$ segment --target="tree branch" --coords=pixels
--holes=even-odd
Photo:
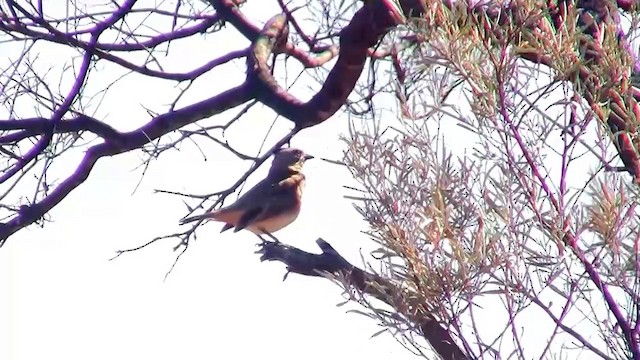
[[[70,121],[57,121],[56,125],[64,123],[59,130],[51,130],[60,132],[74,128],[89,128],[102,137],[106,142],[90,147],[75,172],[38,203],[22,206],[17,215],[5,223],[0,223],[0,247],[10,235],[39,219],[78,186],[86,180],[93,166],[100,157],[110,156],[135,149],[157,138],[183,126],[234,107],[254,98],[260,100],[295,123],[295,131],[317,124],[329,118],[340,108],[353,88],[362,70],[369,46],[374,46],[385,32],[399,22],[402,16],[388,8],[387,0],[367,5],[360,10],[341,34],[342,46],[337,64],[331,71],[323,88],[307,103],[302,103],[278,86],[265,62],[272,51],[295,49],[286,42],[286,16],[278,15],[261,31],[244,19],[232,0],[210,0],[222,18],[234,24],[244,35],[253,37],[252,55],[248,55],[248,65],[257,64],[249,68],[245,83],[220,95],[186,107],[180,110],[162,114],[135,131],[120,133],[88,117],[79,117]],[[16,130],[19,124],[24,124],[22,131],[2,137],[3,142],[21,140],[43,130],[43,121],[38,119],[25,121],[8,120],[3,127]],[[131,0],[107,21],[100,22],[94,29],[101,30],[105,25],[125,15],[124,8],[132,6]],[[96,40],[85,51],[96,55],[102,53],[112,56],[94,48]],[[88,47],[83,42],[70,38],[68,44],[84,48]],[[54,36],[65,36],[49,26],[47,30]],[[330,49],[320,56],[329,59],[335,51]]]
[[[267,61],[271,53],[284,52],[291,46],[287,43],[286,35],[288,31],[286,14],[281,14],[271,19],[261,31],[249,23],[236,6],[233,0],[209,0],[223,19],[232,24],[249,39],[253,41],[252,53],[248,57],[248,80],[256,83],[258,87],[257,99],[274,110],[280,115],[294,122],[297,128],[302,129],[316,125],[328,119],[345,103],[362,72],[370,47],[375,46],[386,32],[403,21],[403,17],[389,1],[370,1],[358,10],[349,23],[340,33],[340,48],[337,62],[328,75],[320,91],[307,102],[302,102],[282,88],[272,76]]]
[[[580,57],[576,59],[578,66],[574,73],[567,74],[565,70],[560,75],[575,85],[576,92],[585,99],[602,123],[607,125],[625,170],[631,175],[636,183],[640,184],[640,167],[638,131],[635,123],[640,115],[640,90],[633,86],[630,76],[637,69],[636,60],[627,43],[620,25],[619,8],[626,10],[631,7],[631,1],[621,0],[616,3],[603,1],[580,0],[576,3],[548,1],[548,14],[535,21],[519,16],[519,6],[515,3],[502,7],[478,7],[474,9],[480,19],[488,19],[502,23],[510,21],[532,31],[547,30],[546,16],[551,17],[552,33],[560,33],[567,23],[577,21],[583,32],[577,41],[578,45],[576,51]],[[535,40],[523,38],[522,48],[518,52],[518,57],[554,68],[554,61],[545,53],[546,49],[540,49]],[[617,50],[621,55],[621,67],[610,63],[610,58],[601,44],[604,38],[615,39]],[[601,104],[610,104],[610,111]],[[577,13],[577,19],[569,18]],[[617,29],[615,33],[610,29]]]
[[[172,112],[165,113],[157,116],[143,126],[133,131],[125,133],[117,132],[105,135],[105,142],[91,147],[87,151],[75,172],[62,182],[42,200],[34,204],[21,206],[17,216],[13,217],[7,223],[0,223],[0,246],[2,246],[9,236],[38,220],[61,201],[72,191],[85,181],[98,159],[108,156],[112,156],[138,148],[149,142],[195,121],[212,116],[244,103],[252,98],[254,91],[246,83],[213,97]],[[92,124],[90,120],[85,120],[85,124]]]
[[[148,49],[153,48],[164,43],[184,38],[200,33],[204,32],[220,20],[216,14],[207,17],[195,25],[189,27],[185,27],[168,33],[163,33],[152,37],[145,41],[133,43],[97,43],[95,48],[106,51],[123,51],[127,52],[134,51],[148,51]]]
[[[49,129],[49,120],[41,117],[39,118],[32,118],[16,120],[9,119],[7,120],[0,120],[0,131],[21,130],[18,132],[0,136],[0,144],[5,144],[14,143],[33,136],[43,134]],[[104,139],[115,139],[121,136],[121,133],[109,125],[102,122],[92,117],[81,114],[72,119],[60,121],[54,130],[54,133],[64,133],[88,131]]]
[[[392,282],[378,275],[367,272],[351,264],[325,241],[319,238],[316,242],[322,251],[322,254],[313,254],[279,242],[263,242],[259,251],[261,261],[278,261],[286,265],[287,271],[307,276],[323,277],[327,273],[344,278],[349,286],[363,293],[371,296],[391,306],[401,313],[403,306],[399,305],[403,291]],[[414,313],[410,314],[402,313],[409,318],[415,319],[422,335],[442,358],[447,360],[468,359],[462,350],[457,346],[448,330],[441,325],[428,314],[420,311],[416,314],[414,308]]]

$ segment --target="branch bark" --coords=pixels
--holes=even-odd
[[[279,242],[263,242],[259,251],[261,261],[277,261],[286,265],[287,271],[307,276],[324,277],[326,273],[346,279],[347,285],[365,294],[373,297],[389,305],[410,319],[415,320],[415,325],[419,328],[422,335],[431,345],[436,353],[442,358],[448,360],[460,360],[469,358],[455,342],[449,331],[436,320],[426,312],[410,313],[401,310],[405,307],[399,304],[404,292],[391,281],[375,274],[367,272],[351,264],[334,249],[330,244],[319,238],[316,242],[322,251],[322,254],[313,254]]]
[[[260,32],[244,18],[233,0],[209,0],[217,12],[224,19],[232,24],[246,37],[253,42],[253,51],[248,58],[248,80],[256,84],[258,89],[256,98],[282,116],[292,121],[298,129],[310,127],[323,122],[333,115],[346,101],[362,72],[370,47],[375,46],[384,34],[402,22],[404,18],[389,1],[368,1],[355,14],[348,25],[340,31],[340,47],[337,61],[327,77],[320,91],[307,102],[302,102],[282,88],[272,76],[266,59],[274,52],[286,52],[290,46],[287,42],[288,27],[286,14],[279,15],[271,19]]]

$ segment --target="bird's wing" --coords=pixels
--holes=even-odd
[[[211,213],[211,217],[219,221],[227,223],[222,231],[235,227],[236,232],[245,228],[256,220],[265,210],[265,205],[273,195],[277,184],[273,184],[269,179],[264,179],[238,198],[235,202],[228,206],[217,210]]]
[[[266,212],[267,206],[257,206],[249,209],[242,214],[235,226],[234,232],[237,232],[245,228],[263,216]]]
[[[227,207],[221,209],[218,211],[226,211],[231,210],[231,211],[240,209],[244,210],[253,206],[256,204],[260,204],[273,195],[273,190],[277,183],[274,184],[270,179],[266,178],[261,181],[242,195],[232,204]]]
[[[288,178],[277,183],[270,184],[262,189],[259,199],[257,195],[253,200],[250,196],[246,198],[251,200],[251,204],[245,203],[244,209],[246,209],[238,220],[234,231],[239,231],[256,222],[285,213],[288,211],[294,211],[299,205],[297,196],[298,188],[297,190],[298,183],[291,178]]]
[[[181,220],[181,224],[198,220],[207,219],[214,219],[228,224],[234,226],[241,225],[238,230],[247,226],[267,208],[266,203],[269,203],[271,198],[279,196],[279,191],[281,191],[281,187],[279,182],[274,183],[267,178],[258,183],[252,188],[238,198],[233,204],[208,213],[187,218]],[[230,229],[228,227],[224,227],[222,231]]]

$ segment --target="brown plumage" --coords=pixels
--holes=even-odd
[[[181,224],[204,219],[210,219],[226,223],[221,232],[234,228],[234,233],[245,228],[257,234],[272,233],[281,229],[293,222],[300,212],[302,191],[304,187],[305,177],[301,170],[305,161],[313,157],[298,149],[288,148],[276,152],[270,169],[266,177],[229,206],[204,214],[182,219]]]

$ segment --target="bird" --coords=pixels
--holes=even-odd
[[[235,232],[246,229],[259,236],[263,234],[270,235],[292,223],[300,214],[302,193],[305,183],[305,176],[302,172],[302,167],[306,160],[315,158],[299,149],[293,148],[284,148],[275,152],[273,161],[266,177],[240,197],[232,204],[226,207],[200,215],[185,218],[180,221],[181,225],[191,222],[207,219],[226,223],[220,233],[233,228]]]

